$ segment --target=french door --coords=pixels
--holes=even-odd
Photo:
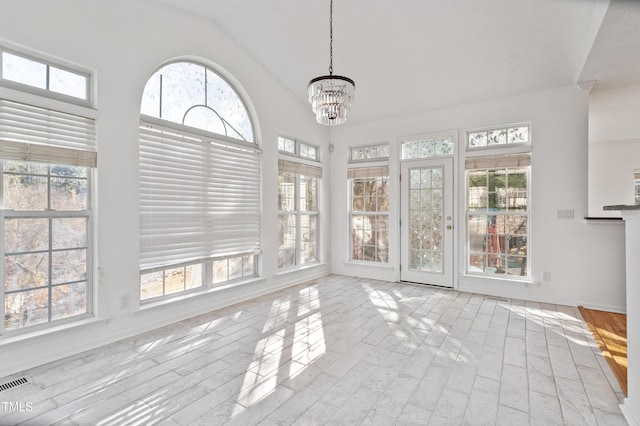
[[[401,280],[447,287],[453,287],[453,255],[454,251],[453,242],[453,158],[435,158],[416,161],[406,161],[401,163]]]

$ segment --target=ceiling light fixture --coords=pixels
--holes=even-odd
[[[309,82],[308,89],[308,99],[316,116],[317,122],[324,125],[339,125],[345,122],[347,118],[347,113],[350,109],[354,96],[355,84],[352,79],[342,76],[333,75],[333,0],[330,0],[330,54],[329,75],[320,76],[313,79]]]

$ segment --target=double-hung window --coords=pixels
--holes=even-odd
[[[0,93],[0,230],[3,238],[0,247],[1,304],[0,310],[3,320],[0,324],[0,334],[41,327],[67,320],[71,321],[91,315],[93,308],[92,265],[92,176],[97,163],[95,120],[95,111],[58,101],[56,109],[42,107],[47,97],[78,103],[89,104],[89,74],[74,71],[1,48],[0,85],[31,94],[27,103],[12,91]]]
[[[350,251],[350,260],[367,262],[388,263],[389,245],[389,168],[388,164],[389,152],[389,143],[355,147],[350,148],[350,163],[347,173],[350,199],[349,203]]]
[[[512,153],[502,150],[500,154],[487,156],[467,156],[466,163],[467,253],[467,273],[477,275],[527,278],[530,274],[529,249],[528,251],[530,220],[530,180],[531,152],[522,152]],[[528,151],[529,142],[529,125],[516,126],[470,132],[467,136],[468,153],[476,150],[489,149],[493,146],[515,146],[517,151]]]
[[[322,168],[311,161],[318,162],[318,147],[287,138],[279,137],[279,149],[284,155],[279,159],[278,168],[278,210],[279,228],[278,269],[289,269],[319,262],[318,237],[319,218],[318,201],[318,192],[319,182],[322,176]]]
[[[256,276],[260,251],[261,215],[261,152],[254,140],[253,127],[243,100],[229,83],[212,69],[193,62],[177,62],[161,67],[147,82],[142,99],[140,137],[140,223],[141,231],[140,268],[140,301],[153,300],[225,283]]]

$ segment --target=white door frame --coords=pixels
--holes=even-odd
[[[454,219],[454,157],[435,157],[426,159],[405,161],[401,162],[400,203],[400,215],[401,219],[400,230],[400,280],[453,288],[454,284],[454,260],[455,256]],[[432,225],[433,235],[439,235],[441,239],[431,247],[436,248],[432,253],[422,252],[425,257],[433,256],[439,258],[440,254],[437,247],[441,247],[442,261],[438,260],[431,264],[427,261],[418,267],[412,260],[410,245],[411,219],[410,208],[411,202],[410,187],[412,178],[410,170],[421,169],[439,169],[443,169],[442,184],[442,206],[441,215],[434,215],[438,223]]]

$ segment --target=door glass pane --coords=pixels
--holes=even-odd
[[[411,177],[409,187],[410,192],[409,215],[409,238],[410,260],[409,268],[413,270],[440,273],[444,272],[443,251],[444,242],[443,223],[443,178],[444,170],[442,166],[410,169]]]

